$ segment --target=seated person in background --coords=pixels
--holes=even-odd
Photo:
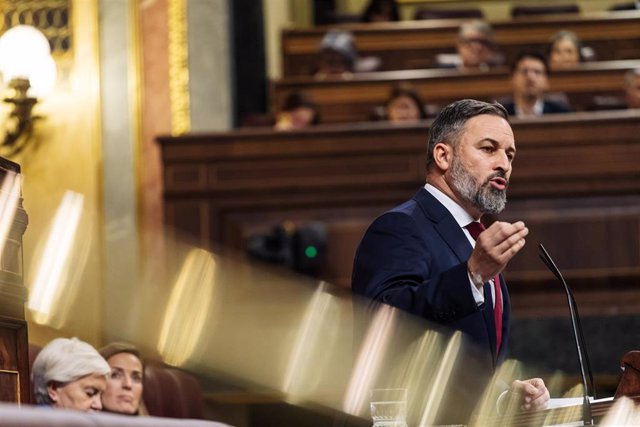
[[[334,30],[330,30],[323,38],[319,46],[319,59],[317,70],[314,75],[317,78],[322,79],[330,76],[334,77],[351,78],[354,72],[366,72],[375,71],[380,68],[381,62],[379,58],[374,56],[364,57],[359,57],[356,47],[353,35],[349,31]]]
[[[494,32],[490,25],[486,22],[482,20],[474,20],[463,23],[460,27],[456,44],[457,52],[459,56],[459,62],[456,68],[463,69],[474,69],[487,70],[492,67],[500,64],[500,59],[495,49]]]
[[[627,108],[636,109],[640,109],[640,68],[629,70],[625,75],[625,95],[627,106]]]
[[[91,345],[76,338],[58,338],[53,340],[42,349],[34,361],[32,369],[32,375],[36,404],[50,406],[56,408],[70,409],[88,412],[102,410],[101,395],[106,388],[107,376],[110,371],[109,365]]]
[[[318,68],[315,74],[316,77],[323,78],[327,76],[342,76],[352,74],[355,70],[357,58],[357,52],[353,36],[350,32],[345,31],[331,30],[323,37],[319,47],[319,59]]]
[[[395,0],[370,0],[362,16],[362,22],[391,22],[400,20],[398,8]]]
[[[102,402],[103,410],[109,412],[131,415],[139,415],[141,412],[141,406],[143,387],[144,365],[140,357],[139,352],[135,346],[125,343],[112,343],[100,349],[99,352],[109,365],[111,369],[111,373],[108,377],[106,390],[102,395]]]
[[[512,67],[513,101],[504,103],[504,106],[509,115],[514,115],[519,117],[532,116],[539,116],[543,114],[554,113],[562,113],[571,111],[568,105],[564,103],[549,100],[545,100],[544,96],[548,86],[548,70],[546,60],[544,56],[535,52],[522,52],[517,57]]]
[[[385,104],[385,117],[388,121],[396,123],[405,122],[411,122],[426,119],[426,114],[424,106],[416,90],[407,85],[398,85],[393,88],[389,97]]]
[[[583,61],[582,53],[582,43],[576,34],[570,31],[562,30],[553,35],[550,42],[548,55],[549,61],[549,68],[552,70],[571,68]]]
[[[281,110],[277,115],[274,127],[277,130],[296,130],[305,128],[319,123],[319,114],[315,105],[304,93],[298,92],[291,92],[286,98]]]

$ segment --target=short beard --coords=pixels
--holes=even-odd
[[[500,177],[506,179],[505,172],[499,171],[493,174],[481,185],[464,167],[456,155],[454,155],[451,168],[451,180],[450,185],[464,201],[471,204],[483,214],[497,214],[503,211],[506,205],[507,197],[506,190],[499,190],[493,187],[490,182],[493,178]]]

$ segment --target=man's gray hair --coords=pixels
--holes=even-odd
[[[508,116],[507,112],[502,105],[496,102],[491,103],[470,99],[463,99],[452,103],[446,106],[442,109],[434,120],[429,131],[427,157],[427,171],[431,168],[434,161],[433,151],[435,146],[440,143],[444,143],[451,146],[456,149],[461,137],[462,132],[467,121],[476,116],[488,114],[497,116],[508,120]]]
[[[637,69],[632,69],[627,71],[625,74],[625,87],[629,87],[633,85],[636,78],[640,77],[640,68],[635,68]]]
[[[53,382],[63,384],[77,380],[88,375],[108,375],[110,371],[109,365],[96,349],[89,344],[74,337],[70,339],[64,338],[55,338],[40,351],[33,364],[32,373],[35,400],[37,404],[52,405],[47,388]]]

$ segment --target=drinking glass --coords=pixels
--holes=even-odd
[[[374,423],[372,427],[407,427],[406,419],[407,417],[407,388],[388,388],[386,389],[372,389],[370,403],[371,415]]]

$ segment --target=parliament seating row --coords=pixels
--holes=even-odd
[[[287,219],[300,224],[313,220],[326,222],[328,230],[326,261],[320,276],[330,282],[349,287],[352,261],[355,249],[367,225],[380,213],[411,196],[425,181],[424,163],[428,123],[399,126],[378,122],[343,125],[323,125],[297,132],[279,132],[251,129],[223,133],[160,137],[164,175],[164,214],[168,225],[196,239],[197,244],[206,247],[219,244],[242,250],[249,235],[258,231],[266,232]],[[535,119],[514,119],[512,124],[518,150],[510,187],[508,209],[498,217],[504,220],[524,220],[529,226],[531,244],[509,265],[508,278],[513,295],[521,294],[514,305],[520,316],[548,315],[564,311],[564,296],[537,257],[536,242],[543,242],[564,268],[565,276],[577,284],[576,298],[581,299],[583,311],[597,313],[605,309],[627,314],[640,308],[640,301],[627,286],[640,281],[640,238],[640,176],[638,172],[640,117],[639,111],[610,111],[606,112],[572,113]],[[592,237],[585,238],[584,226],[592,228]]]
[[[320,80],[309,77],[291,77],[277,80],[272,83],[273,111],[277,111],[289,93],[299,91],[306,93],[317,106],[322,123],[354,122],[367,120],[372,110],[385,102],[394,85],[400,82],[410,83],[419,93],[425,102],[442,106],[457,99],[470,98],[491,101],[511,97],[512,91],[510,71],[506,69],[499,69],[486,72],[477,71],[433,70],[405,70],[357,74],[351,79],[335,78]],[[581,64],[574,69],[563,70],[552,73],[549,78],[550,91],[565,93],[573,109],[577,111],[585,111],[595,109],[595,98],[605,96],[622,97],[624,90],[624,75],[628,70],[640,67],[640,60],[621,60],[619,61],[605,61]]]
[[[594,50],[597,60],[604,61],[640,58],[640,11],[622,11],[556,16],[530,17],[523,19],[492,22],[498,49],[505,55],[506,63],[510,63],[521,50],[528,49],[545,50],[552,34],[562,29],[573,31],[582,39],[583,43]],[[421,69],[436,67],[435,59],[438,54],[454,52],[458,29],[462,19],[365,24],[345,24],[338,27],[353,32],[359,53],[363,56],[375,56],[380,58],[382,70]],[[281,36],[283,76],[298,76],[311,75],[317,64],[318,45],[329,27],[320,27],[311,29],[284,29]]]

